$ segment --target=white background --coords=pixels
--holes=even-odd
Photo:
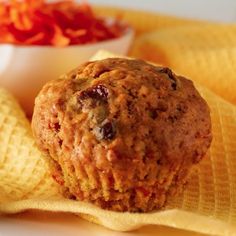
[[[146,10],[154,11],[158,11],[163,13],[179,15],[179,16],[192,17],[202,19],[206,19],[216,21],[232,22],[235,21],[236,23],[236,0],[89,0],[90,3],[94,3],[104,5],[110,5],[123,6],[131,8],[136,8]]]

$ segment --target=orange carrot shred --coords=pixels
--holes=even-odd
[[[8,43],[22,45],[50,45],[60,47],[71,45],[92,43],[119,37],[123,34],[127,28],[127,26],[123,24],[119,20],[115,19],[111,22],[109,22],[105,19],[97,17],[89,4],[85,0],[78,3],[72,0],[53,2],[48,2],[44,0],[16,0],[2,1],[0,0],[0,43]]]

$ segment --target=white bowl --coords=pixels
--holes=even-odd
[[[0,86],[3,86],[12,92],[17,98],[27,114],[27,115],[31,116],[35,97],[44,84],[48,81],[59,77],[60,75],[69,71],[86,61],[99,50],[103,49],[110,51],[119,55],[123,55],[127,54],[129,48],[133,38],[133,30],[129,28],[122,37],[114,39],[91,44],[80,45],[76,46],[68,46],[63,48],[59,48],[51,46],[22,46],[6,44],[0,44]]]

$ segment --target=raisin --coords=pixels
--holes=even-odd
[[[168,75],[169,79],[172,81],[171,86],[173,90],[176,90],[177,88],[177,82],[175,77],[173,73],[169,68],[165,67],[161,68],[159,71],[160,73],[164,73]]]
[[[176,82],[174,83],[172,83],[171,86],[173,90],[176,90],[177,89],[177,85]]]
[[[103,139],[107,140],[112,139],[114,138],[116,133],[115,130],[114,124],[112,122],[108,122],[106,123],[100,128],[100,132],[102,135]]]
[[[90,89],[85,90],[80,93],[79,100],[80,100],[89,99],[87,98],[95,99],[100,101],[107,102],[108,93],[108,89],[103,85],[98,85],[94,87],[93,87]]]
[[[108,96],[108,90],[105,86],[101,85],[99,85],[97,86],[91,90],[95,93],[93,94],[97,94],[96,96],[104,100],[106,100]]]
[[[95,128],[95,134],[98,140],[110,140],[114,138],[116,134],[115,126],[113,122],[109,121],[105,121],[102,125],[102,126],[97,128],[96,130]]]
[[[149,111],[149,115],[152,119],[156,119],[158,115],[157,110],[155,109],[150,109]]]
[[[71,77],[72,79],[76,79],[77,75],[78,74],[72,74]]]
[[[168,75],[170,79],[174,79],[174,77],[173,73],[169,68],[165,67],[161,68],[159,71],[160,73],[164,73]]]
[[[60,127],[61,127],[59,123],[55,123],[54,126],[55,131],[58,132],[60,131]]]

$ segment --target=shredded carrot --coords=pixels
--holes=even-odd
[[[62,47],[70,45],[85,44],[95,42],[102,41],[119,37],[123,34],[126,29],[126,26],[116,19],[111,22],[109,22],[105,19],[97,17],[89,4],[85,1],[78,3],[72,0],[53,2],[49,3],[44,0],[16,0],[2,1],[0,0],[0,43],[8,43],[22,45],[50,45]]]

